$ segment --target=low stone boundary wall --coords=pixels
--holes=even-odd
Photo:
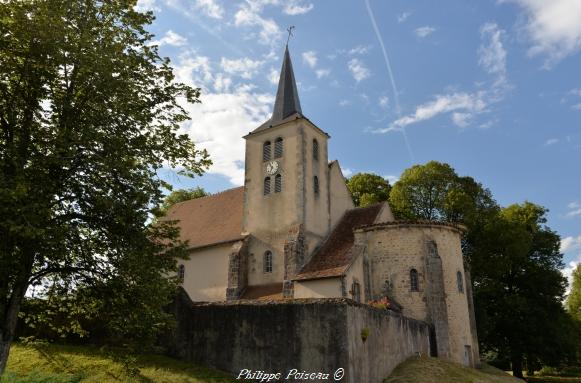
[[[356,303],[347,299],[300,299],[277,301],[242,301],[211,303],[192,303],[185,292],[181,292],[171,308],[177,318],[177,327],[168,340],[170,354],[179,358],[208,365],[231,373],[236,376],[245,370],[279,375],[269,381],[336,381],[356,383],[379,383],[400,363],[410,356],[420,353],[429,354],[429,328],[426,323],[407,318],[395,313]],[[323,373],[306,379],[304,373]]]

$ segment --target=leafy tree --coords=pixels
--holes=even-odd
[[[547,209],[529,202],[507,206],[493,219],[489,220],[476,240],[472,262],[472,275],[475,286],[474,295],[477,314],[478,334],[484,350],[495,350],[499,355],[510,359],[514,376],[521,377],[525,359],[531,367],[539,362],[553,366],[575,354],[570,331],[571,324],[562,306],[565,282],[560,270],[562,266],[562,255],[559,251],[560,237],[545,225]]]
[[[354,205],[364,207],[376,203],[386,201],[388,200],[391,188],[389,182],[381,176],[371,173],[357,173],[347,180],[347,185],[352,195]]]
[[[572,277],[571,291],[567,299],[567,308],[569,312],[576,320],[581,322],[581,264],[579,264],[573,272]]]
[[[210,195],[204,189],[200,187],[188,189],[180,189],[172,191],[169,195],[167,195],[161,205],[159,210],[158,215],[162,215],[166,214],[170,207],[178,203],[185,201]]]
[[[155,172],[166,164],[182,168],[185,176],[199,175],[210,163],[206,151],[200,151],[186,135],[178,135],[179,124],[189,117],[179,102],[198,102],[199,90],[176,82],[168,60],[159,56],[157,48],[148,43],[153,36],[143,28],[153,20],[152,13],[142,14],[134,11],[135,0],[121,0],[112,2],[52,0],[8,0],[0,6],[0,190],[0,373],[4,370],[23,298],[30,285],[44,284],[41,290],[58,292],[57,296],[91,287],[93,292],[108,291],[108,303],[117,319],[110,321],[122,331],[133,326],[154,328],[166,320],[159,313],[159,305],[168,299],[173,287],[173,279],[163,277],[176,268],[175,258],[185,256],[185,246],[177,241],[177,229],[166,224],[148,226],[153,208],[162,203],[162,184]]]

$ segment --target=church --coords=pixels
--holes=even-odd
[[[464,264],[461,246],[462,226],[446,223],[426,221],[396,221],[387,202],[361,208],[355,208],[338,160],[328,161],[329,135],[302,114],[288,46],[285,51],[272,115],[270,119],[245,136],[245,173],[244,186],[176,204],[167,214],[167,219],[176,221],[181,231],[181,238],[188,241],[191,252],[190,259],[180,261],[178,272],[184,289],[192,301],[280,300],[305,298],[347,298],[362,304],[372,301],[385,300],[407,317],[427,322],[433,330],[437,356],[470,366],[478,365],[479,359],[470,275]]]

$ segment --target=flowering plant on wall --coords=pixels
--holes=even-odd
[[[383,309],[390,309],[391,303],[390,299],[386,296],[383,297],[377,300],[373,300],[366,302],[370,305],[376,308]]]

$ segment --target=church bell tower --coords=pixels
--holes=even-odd
[[[269,120],[244,137],[246,141],[243,234],[248,234],[248,286],[267,285],[289,282],[307,260],[312,251],[328,233],[330,228],[329,171],[327,156],[327,143],[329,136],[303,115],[300,103],[290,55],[287,44],[285,51],[272,115]]]

